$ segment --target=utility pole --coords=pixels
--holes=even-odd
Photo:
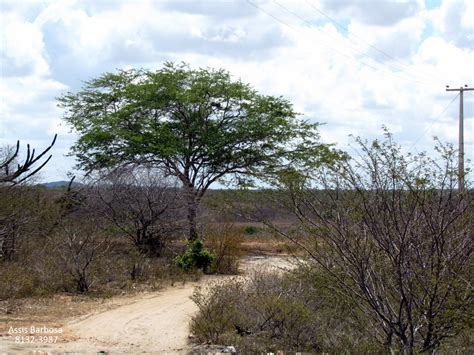
[[[450,89],[448,84],[446,87],[446,91],[459,91],[460,100],[459,115],[459,138],[458,161],[458,189],[460,193],[464,192],[464,130],[463,95],[463,91],[470,91],[474,90],[474,88],[470,88],[466,85],[457,89]]]

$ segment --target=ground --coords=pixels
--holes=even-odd
[[[160,291],[142,293],[132,296],[113,297],[106,300],[60,298],[56,298],[41,305],[31,305],[29,312],[21,313],[16,317],[3,316],[0,327],[0,352],[38,351],[81,352],[168,352],[187,352],[194,347],[189,336],[188,325],[192,315],[198,310],[190,298],[196,286],[201,286],[233,276],[206,276],[197,281],[168,287]],[[244,275],[256,269],[261,269],[266,267],[270,269],[291,267],[291,261],[286,257],[247,257],[242,260],[241,269]],[[39,327],[43,326],[62,330],[54,344],[39,344],[39,340],[48,340],[51,338],[42,338],[43,334],[39,335],[29,333],[11,334],[10,327],[19,328],[33,326]],[[25,343],[32,339],[35,343]],[[23,306],[28,311],[28,304]]]

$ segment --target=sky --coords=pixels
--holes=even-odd
[[[0,146],[13,144],[19,139],[24,147],[28,143],[39,151],[50,143],[56,132],[59,138],[52,150],[53,158],[40,174],[43,181],[64,180],[75,164],[74,158],[66,155],[78,136],[61,120],[63,113],[57,106],[57,97],[69,91],[77,92],[86,80],[118,69],[137,68],[160,69],[165,61],[185,62],[194,68],[204,67],[225,68],[236,79],[249,83],[262,94],[281,96],[291,101],[303,119],[321,123],[322,140],[351,152],[352,135],[369,139],[382,138],[382,126],[387,126],[406,152],[433,151],[433,136],[457,146],[459,99],[456,92],[446,92],[445,87],[474,86],[474,0],[423,0],[407,1],[363,0],[220,0],[169,0],[82,0],[38,1],[0,0]],[[474,90],[464,92],[465,143],[466,158],[473,159],[474,135]]]

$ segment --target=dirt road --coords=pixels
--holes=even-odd
[[[78,342],[68,344],[63,348],[68,350],[97,351],[101,350],[127,352],[148,351],[180,351],[188,349],[188,331],[187,326],[190,318],[196,310],[196,305],[190,300],[195,284],[185,284],[187,285],[170,288],[159,293],[147,296],[139,296],[135,302],[85,319],[69,325],[68,329],[82,339]]]
[[[196,286],[218,281],[229,276],[205,276],[198,282],[168,288],[158,292],[139,295],[131,299],[128,303],[100,313],[96,313],[71,321],[65,325],[64,331],[72,341],[65,342],[64,336],[58,343],[46,345],[36,344],[16,344],[12,339],[0,338],[0,352],[36,351],[85,352],[99,352],[99,351],[128,353],[133,352],[187,352],[192,348],[188,341],[189,331],[188,326],[192,315],[196,312],[197,308],[190,298]],[[280,257],[254,257],[245,259],[241,265],[244,272],[255,269],[282,267],[288,267],[288,260]]]

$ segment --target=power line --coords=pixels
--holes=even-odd
[[[380,53],[386,57],[397,63],[401,66],[411,70],[409,66],[398,60],[398,59],[374,45],[360,36],[351,31],[345,26],[340,23],[307,0],[305,0],[306,4],[319,13],[328,19],[344,31],[349,34],[363,42],[373,49]],[[425,72],[426,78],[424,79],[433,80],[432,75]],[[436,80],[442,81],[442,79],[437,76]]]
[[[249,0],[246,0],[247,3],[273,19],[297,32],[299,30],[293,26],[282,20],[276,16],[266,11],[259,6]],[[355,62],[363,65],[372,69],[376,71],[379,71],[380,69],[369,64],[361,61],[336,49],[335,48],[324,43],[323,43],[326,47],[332,50],[340,55],[345,57]],[[395,73],[389,72],[390,74],[395,75]],[[321,31],[320,29],[316,28],[316,29]]]
[[[294,30],[298,30],[296,28],[284,21],[273,15],[254,3],[253,4],[250,0],[246,0],[246,2],[258,10],[270,17],[284,25]]]
[[[313,24],[311,23],[307,20],[296,13],[292,11],[277,1],[273,1],[274,3],[288,13],[298,18],[304,22],[309,26],[314,29],[332,38],[337,41],[340,39],[334,36],[330,33],[318,27],[313,27]],[[327,46],[332,49],[334,48],[329,46]],[[356,54],[361,54],[361,52],[360,52]]]
[[[394,76],[397,76],[402,79],[426,85],[432,86],[433,85],[413,78],[413,76],[409,77],[405,77],[401,76],[397,73],[382,67],[383,68],[378,68],[359,59],[353,57],[347,54],[342,52],[335,48],[325,43],[321,43],[328,48],[342,56],[347,58],[352,61],[372,69],[372,70],[386,72]],[[265,10],[256,4],[249,0],[246,0],[247,3],[266,15],[270,17],[274,20],[288,27],[294,31],[300,30],[291,25],[285,21]],[[310,25],[312,28],[324,33],[326,33],[320,29],[314,26],[306,20],[293,13],[293,15],[298,17]],[[277,4],[280,5],[282,8],[282,4]]]
[[[439,119],[448,109],[453,102],[457,99],[460,94],[457,94],[444,108],[440,113],[436,115],[434,119],[432,119],[430,124],[428,128],[426,128],[423,132],[414,142],[410,147],[410,150],[418,143],[420,139],[424,137],[433,126]]]
[[[322,29],[317,27],[313,27],[313,24],[304,18],[293,11],[292,11],[277,1],[274,1],[274,3],[287,12],[303,21],[311,27],[323,33],[336,40],[338,39]],[[403,79],[412,81],[431,86],[433,84],[417,79],[415,79],[413,74],[408,78],[400,76],[399,73],[394,72],[390,70],[388,70],[389,73],[400,77]],[[390,67],[392,69],[398,70],[399,68],[389,66],[384,62],[379,59],[375,58],[370,58],[384,66]],[[355,54],[363,55],[363,51],[360,51]],[[367,66],[367,63],[357,60],[361,63]],[[380,70],[370,65],[368,66],[376,70]],[[358,60],[349,56],[347,56],[353,59]],[[336,51],[335,49],[330,47],[332,49]],[[348,55],[343,54],[346,56]]]

